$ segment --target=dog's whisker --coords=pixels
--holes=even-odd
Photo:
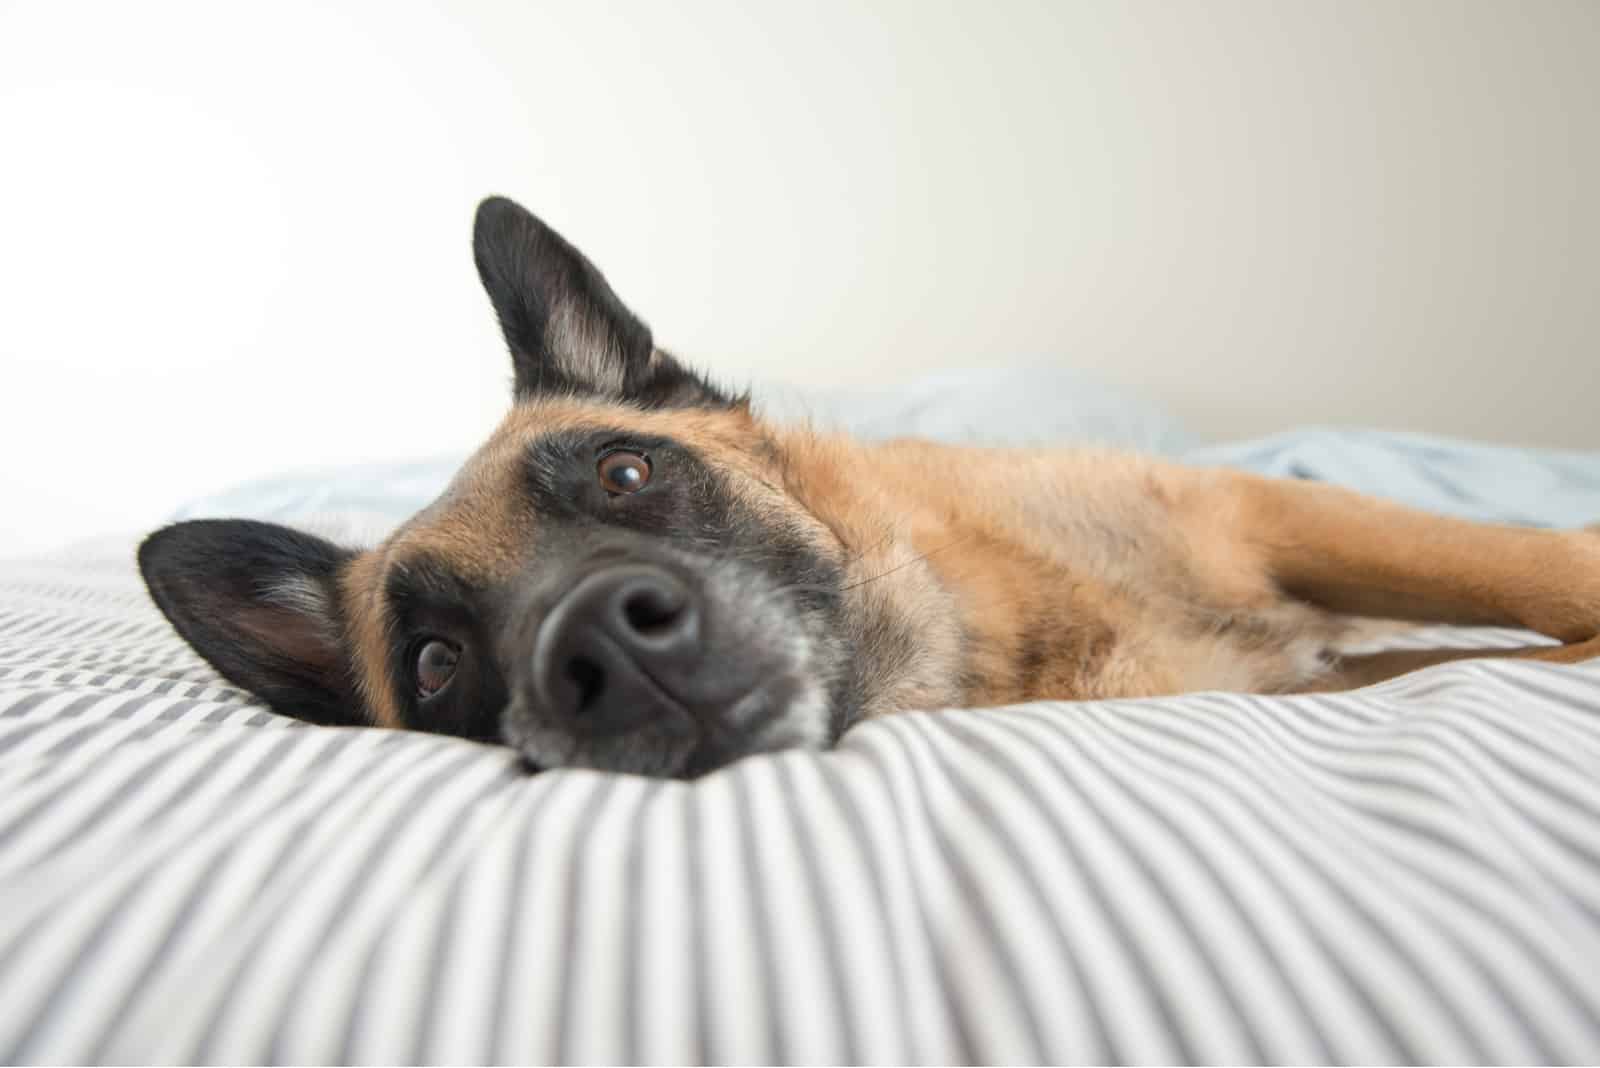
[[[765,596],[756,604],[760,606],[778,602],[787,595],[793,593],[810,593],[832,598],[841,597],[842,589],[811,583],[796,583],[777,587],[766,592]]]
[[[903,569],[931,558],[972,539],[977,534],[973,533],[952,540],[937,548],[914,557],[877,574],[842,587],[840,592],[846,592],[877,581]]]
[[[843,562],[846,567],[859,561],[869,554],[880,549],[892,541],[897,532],[894,524],[887,524],[884,535],[873,543],[855,550],[848,554]]]

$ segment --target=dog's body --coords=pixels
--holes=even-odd
[[[248,522],[180,523],[150,537],[140,562],[157,603],[202,656],[281,712],[320,722],[410,727],[507,742],[535,766],[581,765],[687,777],[757,750],[828,744],[858,719],[910,709],[1062,698],[1141,696],[1213,689],[1284,693],[1359,684],[1465,653],[1445,651],[1351,658],[1339,655],[1356,617],[1523,625],[1566,643],[1496,654],[1569,662],[1600,654],[1600,539],[1591,534],[1502,528],[1437,518],[1321,485],[1179,466],[1104,451],[954,448],[909,440],[876,445],[765,421],[664,354],[586,260],[552,231],[507,200],[481,206],[474,240],[478,267],[512,349],[518,404],[441,497],[375,549],[356,553],[283,528]]]

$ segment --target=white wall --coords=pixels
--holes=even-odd
[[[1407,427],[1518,442],[1600,447],[1600,5],[1591,1],[1147,3],[722,2],[556,3],[46,3],[0,3],[0,554],[155,522],[182,497],[283,468],[467,449],[503,407],[507,367],[471,268],[467,232],[475,200],[493,190],[519,197],[589,251],[664,343],[721,373],[820,382],[890,380],[915,369],[1002,360],[1059,360],[1150,391],[1205,434],[1233,437],[1313,421]]]

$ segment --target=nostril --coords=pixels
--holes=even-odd
[[[675,702],[675,694],[689,685],[688,678],[701,669],[703,608],[692,587],[658,567],[631,565],[608,567],[584,577],[555,604],[538,625],[527,663],[529,696],[550,721],[585,734],[619,733],[653,720],[687,715]]]
[[[568,679],[574,683],[579,691],[575,711],[582,713],[591,707],[600,697],[604,689],[605,673],[602,667],[586,657],[575,657],[565,665],[564,671]]]
[[[684,610],[685,600],[682,594],[668,588],[659,586],[645,586],[630,592],[623,604],[623,612],[628,625],[638,634],[651,635],[670,628],[678,621]]]

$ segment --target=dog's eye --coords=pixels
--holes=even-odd
[[[604,456],[599,462],[597,470],[601,486],[612,494],[627,494],[637,492],[649,482],[651,475],[651,465],[647,457],[638,453],[623,451],[614,451]]]
[[[419,696],[425,698],[434,696],[447,686],[454,674],[459,658],[459,648],[438,638],[424,642],[417,650],[415,665],[416,684]]]

